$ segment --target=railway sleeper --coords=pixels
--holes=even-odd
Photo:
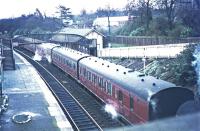
[[[71,112],[70,114],[73,118],[78,119],[80,117],[81,117],[85,119],[89,119],[86,115],[82,113],[77,112],[72,114]]]
[[[59,99],[65,103],[72,103],[70,104],[75,103],[76,103],[72,98],[68,97],[60,96],[58,94]]]
[[[85,113],[81,111],[75,111],[77,112],[73,111],[70,113],[70,114],[75,117],[81,116],[81,115],[85,116]]]
[[[95,126],[89,126],[91,127],[88,126],[86,127],[82,127],[81,126],[80,131],[94,131],[95,129],[95,131],[99,129]]]
[[[81,121],[88,121],[89,123],[90,119],[87,118],[89,117],[84,116],[83,117],[79,117],[73,120],[76,122]]]
[[[86,122],[80,121],[81,122],[77,122],[76,124],[81,127],[82,126],[91,126],[95,124],[93,123],[90,121],[91,122]]]

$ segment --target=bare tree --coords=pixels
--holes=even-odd
[[[136,1],[134,0],[129,0],[131,1],[128,0],[126,7],[125,7],[127,12],[129,15],[133,15],[135,10],[136,10]]]
[[[200,6],[199,8],[200,4],[199,6],[200,2],[200,0],[193,0],[183,1],[184,0],[180,1],[180,5],[177,9],[177,18],[186,26],[192,29],[192,35],[195,36],[199,36],[200,28],[200,12],[199,14],[200,10]]]
[[[166,14],[167,19],[169,28],[172,29],[173,27],[174,20],[176,16],[175,12],[176,10],[176,5],[178,1],[179,0],[157,0],[157,3],[160,8],[163,9]]]
[[[149,29],[149,25],[151,20],[152,20],[152,14],[153,4],[153,0],[139,0],[139,2],[137,6],[138,6],[138,9],[140,13],[141,21],[145,21],[144,22],[146,26],[146,29]]]
[[[200,9],[200,0],[194,0],[198,9]]]

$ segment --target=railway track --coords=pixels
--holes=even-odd
[[[16,50],[16,51],[28,60],[37,70],[41,76],[48,86],[50,90],[51,90],[58,101],[66,116],[69,118],[74,130],[82,131],[95,130],[102,130],[102,129],[90,115],[81,105],[70,93],[70,92],[66,90],[60,82],[48,71],[41,65],[37,62],[36,62],[26,55],[20,51],[18,50]]]
[[[66,74],[66,73],[62,71],[58,68],[52,64],[46,61],[40,61],[39,63],[55,76],[59,81],[76,99],[84,108],[92,117],[100,126],[100,127],[104,129],[107,128],[111,128],[122,127],[128,125],[130,125],[130,123],[129,123],[121,117],[116,118],[118,119],[113,119],[111,115],[105,112],[104,107],[104,103],[100,102],[99,100],[94,98],[94,94],[93,96],[92,93],[88,93],[88,91],[82,86],[73,79]],[[27,54],[32,57],[34,55],[28,51],[23,49],[19,49]]]

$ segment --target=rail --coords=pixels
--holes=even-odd
[[[47,84],[49,88],[52,92],[58,101],[65,114],[71,123],[75,131],[76,130],[80,131],[89,130],[102,130],[101,128],[96,122],[90,115],[81,105],[71,94],[70,92],[66,90],[63,86],[53,75],[37,62],[33,60],[28,56],[20,51],[15,49],[15,50],[29,61],[37,70],[43,79]]]

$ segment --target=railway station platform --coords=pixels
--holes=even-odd
[[[14,53],[16,64],[16,70],[12,70],[4,71],[3,92],[4,94],[8,95],[9,99],[8,105],[8,110],[2,114],[0,114],[0,130],[3,131],[60,131],[71,131],[73,130],[69,122],[65,116],[56,100],[42,79],[38,74],[34,67],[18,54]],[[17,123],[12,120],[13,116],[19,114],[26,114],[31,116],[31,120],[26,123]]]

